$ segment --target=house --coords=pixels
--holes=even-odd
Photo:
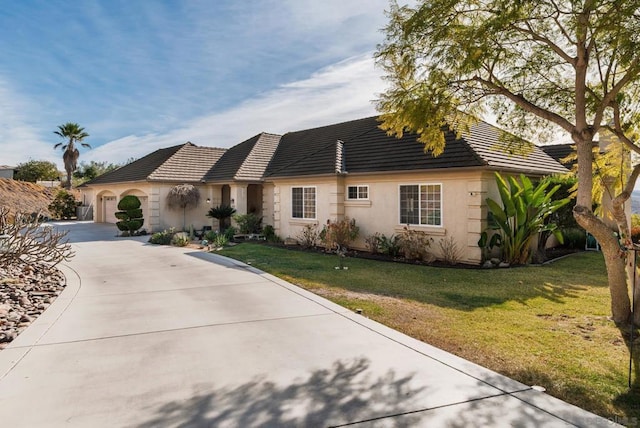
[[[415,134],[406,134],[400,139],[388,136],[379,127],[375,116],[363,119],[319,128],[284,134],[265,174],[265,181],[274,204],[273,226],[280,237],[296,237],[306,224],[317,223],[321,226],[328,221],[348,217],[355,220],[360,229],[360,237],[354,246],[364,248],[364,238],[376,232],[389,236],[401,232],[404,226],[424,231],[436,240],[450,236],[463,251],[463,260],[470,263],[481,262],[481,251],[477,244],[480,235],[486,226],[487,210],[485,201],[486,197],[499,198],[494,173],[513,174],[523,173],[533,177],[566,172],[565,168],[536,147],[528,156],[509,154],[499,150],[501,131],[482,121],[472,126],[469,134],[457,139],[454,133],[447,132],[445,151],[438,157],[425,153]],[[435,244],[432,248],[437,255],[439,247]]]
[[[16,167],[5,165],[0,165],[0,178],[4,178],[13,179],[16,169]]]
[[[93,217],[96,222],[116,223],[115,214],[119,200],[126,195],[134,195],[139,197],[142,203],[143,216],[145,220],[144,227],[147,231],[155,231],[181,225],[183,221],[183,213],[169,210],[166,204],[166,196],[175,185],[187,183],[196,186],[201,194],[201,199],[212,199],[212,188],[204,185],[204,177],[221,157],[225,153],[225,149],[206,147],[200,147],[188,142],[184,144],[157,150],[150,154],[115,170],[106,173],[80,186],[84,201],[89,201],[89,206],[93,208]],[[206,204],[200,203],[197,208],[186,212],[186,224],[193,224],[197,227],[206,224],[206,214],[208,210]]]
[[[458,138],[451,132],[446,133],[446,148],[438,158],[425,153],[415,134],[406,133],[400,140],[389,136],[379,128],[376,116],[342,123],[278,135],[262,133],[227,150],[198,147],[190,143],[157,151],[135,162],[85,184],[84,188],[93,192],[97,221],[115,221],[112,213],[117,199],[127,194],[137,194],[147,199],[147,228],[154,231],[181,224],[181,217],[167,210],[162,203],[172,185],[190,181],[197,185],[208,202],[189,212],[187,223],[196,227],[213,222],[205,216],[209,206],[222,203],[234,206],[239,214],[253,212],[263,217],[263,223],[273,225],[278,236],[296,238],[306,225],[322,225],[347,217],[355,220],[360,229],[360,237],[353,245],[357,248],[365,248],[364,238],[376,232],[389,236],[401,232],[405,226],[426,232],[436,240],[450,237],[463,251],[463,261],[471,263],[479,262],[482,254],[476,243],[487,224],[486,197],[498,198],[494,172],[538,177],[568,171],[536,146],[528,156],[500,151],[500,130],[482,121],[473,125],[468,133]],[[438,254],[438,245],[433,245],[434,253]]]

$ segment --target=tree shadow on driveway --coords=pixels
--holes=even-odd
[[[412,376],[397,377],[391,369],[379,378],[371,373],[369,360],[362,358],[350,362],[336,361],[330,369],[319,369],[311,372],[304,378],[298,378],[288,385],[280,385],[260,377],[239,386],[217,388],[204,385],[190,399],[169,402],[154,410],[155,416],[136,426],[143,428],[162,426],[201,427],[227,426],[250,427],[314,427],[337,426],[349,423],[387,417],[414,409],[415,400],[424,389],[411,387]],[[402,421],[411,426],[417,419],[408,414]]]

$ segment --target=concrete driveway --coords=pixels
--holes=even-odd
[[[7,427],[317,427],[353,425],[357,427],[578,426],[612,426],[610,422],[531,388],[380,325],[288,283],[243,264],[190,249],[149,245],[144,238],[114,238],[114,226],[77,222],[58,225],[69,230],[77,256],[63,268],[68,280],[67,288],[54,304],[5,350],[0,352],[0,422]]]

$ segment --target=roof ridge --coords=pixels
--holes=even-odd
[[[285,170],[305,160],[311,156],[315,155],[321,152],[336,143],[334,140],[320,147],[316,151],[312,152],[301,158],[295,160],[277,169],[272,171],[268,176],[272,176],[278,172]],[[275,151],[274,154],[275,157]]]
[[[273,157],[282,136],[278,134],[276,134],[261,132],[249,152],[240,165],[234,175],[234,179],[237,179],[245,173],[248,168],[250,163],[255,161],[254,157],[259,156],[258,151],[266,150],[269,151],[269,148],[265,148],[264,145],[267,144],[266,139],[269,138],[275,137],[275,148],[269,153],[269,157],[264,166],[264,170],[260,174],[262,178],[270,161]]]
[[[293,134],[301,132],[313,131],[322,129],[336,126],[354,122],[358,122],[370,119],[379,117],[379,115],[375,115],[373,116],[368,116],[364,118],[356,119],[349,120],[341,122],[326,125],[310,128],[300,129],[295,131],[291,131],[287,132],[281,136],[283,136],[289,134]]]

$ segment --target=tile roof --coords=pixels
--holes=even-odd
[[[541,146],[541,149],[547,154],[557,161],[561,163],[567,167],[567,168],[571,168],[576,162],[576,161],[563,162],[563,159],[569,155],[575,152],[574,143],[568,143],[564,144],[557,144],[551,145]]]
[[[486,161],[488,166],[492,168],[525,172],[548,174],[549,173],[564,173],[568,171],[561,164],[547,154],[539,147],[534,145],[532,152],[525,155],[514,153],[509,153],[507,144],[500,140],[501,133],[505,132],[498,128],[481,121],[473,125],[467,135],[463,135],[462,137],[476,153]]]
[[[280,135],[265,133],[261,133],[227,150],[217,163],[208,171],[204,178],[206,182],[217,181],[243,180],[250,181],[259,181],[263,179],[264,173],[277,147],[281,137]]]
[[[447,132],[445,136],[446,144],[444,152],[437,157],[423,151],[423,145],[417,142],[417,134],[406,133],[399,139],[388,136],[379,126],[376,116],[308,130],[285,134],[266,172],[267,177],[287,177],[336,173],[338,163],[344,163],[347,173],[382,172],[476,167],[523,172],[544,174],[556,172],[566,172],[565,168],[536,147],[528,156],[506,153],[500,150],[500,130],[483,122],[473,125],[469,133],[461,138],[456,138],[454,132]],[[338,140],[343,142],[342,150],[337,148]],[[336,158],[340,153],[344,159]]]
[[[374,117],[357,120],[316,128],[287,133],[283,135],[271,162],[265,172],[265,176],[282,176],[311,175],[329,173],[335,173],[336,165],[336,141],[341,140],[346,143],[357,135],[365,133],[371,129],[372,125],[376,126]]]
[[[99,176],[83,185],[102,184],[137,181],[161,181],[184,182],[201,182],[204,176],[224,153],[225,149],[197,146],[187,141],[187,143],[157,150],[146,156],[117,169]]]

